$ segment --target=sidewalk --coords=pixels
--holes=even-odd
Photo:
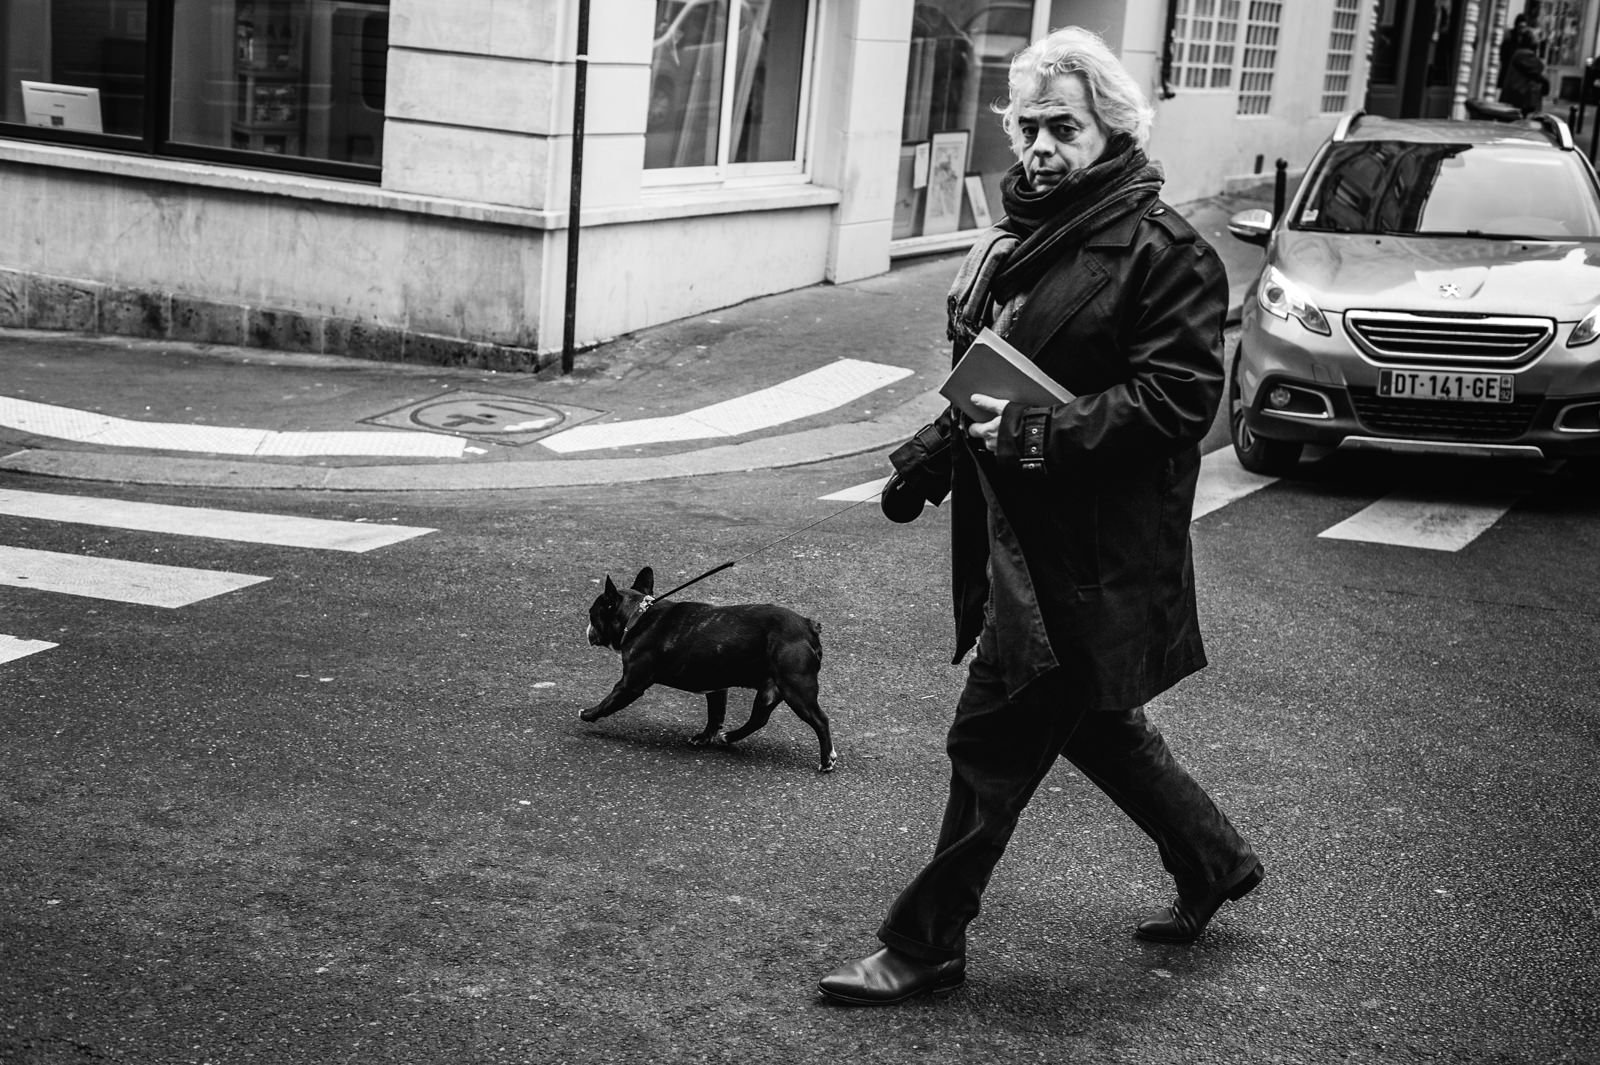
[[[213,487],[394,491],[530,488],[633,481],[804,464],[894,447],[943,409],[936,388],[949,364],[943,330],[945,293],[960,257],[954,254],[902,262],[885,275],[839,286],[819,285],[658,326],[576,353],[573,373],[514,374],[76,334],[0,329],[0,469],[68,479]],[[1262,191],[1180,205],[1179,210],[1220,253],[1229,273],[1231,307],[1236,311],[1259,267],[1261,252],[1226,233],[1227,217],[1251,206],[1270,206],[1270,186]]]

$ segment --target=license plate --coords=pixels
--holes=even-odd
[[[1514,377],[1509,375],[1422,371],[1380,370],[1378,396],[1385,398],[1487,403],[1512,403],[1514,399]]]

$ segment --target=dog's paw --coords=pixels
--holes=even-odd
[[[599,707],[591,707],[580,712],[579,716],[582,721],[590,723],[598,720],[602,716]]]
[[[830,751],[826,760],[819,767],[818,772],[822,774],[830,773],[835,770],[838,756],[836,751]]]
[[[726,733],[721,729],[712,731],[705,731],[691,736],[689,741],[692,746],[703,746],[711,744],[726,745]]]

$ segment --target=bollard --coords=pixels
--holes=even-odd
[[[1280,157],[1275,164],[1273,220],[1274,225],[1282,218],[1286,203],[1287,177],[1287,161]]]

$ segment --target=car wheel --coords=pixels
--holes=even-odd
[[[1246,424],[1245,411],[1239,379],[1239,363],[1242,352],[1235,357],[1229,379],[1228,398],[1229,425],[1232,444],[1241,466],[1251,472],[1269,476],[1289,476],[1297,469],[1302,447],[1299,443],[1272,440],[1255,435]]]

